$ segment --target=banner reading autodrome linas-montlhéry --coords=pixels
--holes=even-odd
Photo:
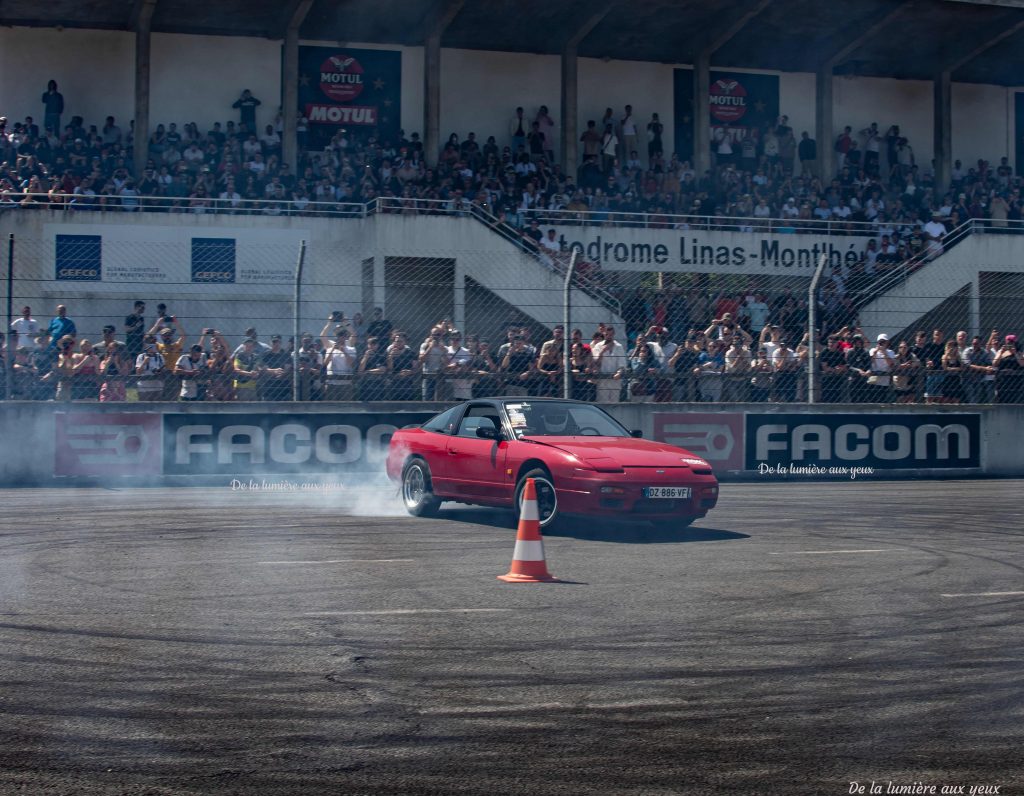
[[[759,137],[765,127],[776,123],[779,113],[779,77],[774,75],[711,71],[709,96],[711,129],[711,141],[716,141],[716,135],[728,135],[731,141],[738,142],[747,136]],[[674,69],[674,103],[675,149],[681,160],[693,160],[695,106],[693,69]]]
[[[380,138],[397,142],[400,129],[402,60],[401,51],[299,46],[298,94],[301,111],[309,121],[310,144],[315,147],[326,144],[340,128],[373,132]]]

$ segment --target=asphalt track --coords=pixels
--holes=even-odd
[[[206,489],[0,491],[0,794],[833,794],[894,792],[893,787],[964,787],[958,792],[1024,794],[1024,481],[725,484],[718,510],[684,533],[588,522],[545,540],[549,569],[569,583],[529,585],[498,582],[509,566],[514,536],[508,514],[456,506],[432,521],[403,517],[386,491],[372,489],[294,494]]]

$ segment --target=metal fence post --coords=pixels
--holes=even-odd
[[[566,271],[564,286],[563,305],[563,386],[564,398],[568,399],[572,397],[573,380],[571,366],[571,285],[579,249],[573,246]]]
[[[817,309],[816,294],[819,281],[828,260],[826,255],[822,254],[817,267],[811,280],[808,292],[808,333],[807,384],[807,404],[815,404],[814,392],[817,386],[817,376],[816,372],[817,360],[816,346],[818,342],[818,337],[816,325],[817,319]]]
[[[15,234],[10,232],[8,242],[7,273],[7,339],[7,343],[5,351],[5,375],[4,400],[10,400],[12,392],[13,370],[18,340],[16,336],[13,345],[10,338],[13,321],[13,283]]]
[[[300,315],[302,276],[307,242],[303,239],[300,243],[296,267],[294,294],[293,325],[293,349],[292,353],[293,363],[292,392],[292,401],[300,401],[300,383],[299,350],[301,344],[300,337]]]

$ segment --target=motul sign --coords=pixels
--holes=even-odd
[[[355,58],[343,54],[329,57],[320,65],[320,87],[322,92],[333,101],[346,103],[355,100],[362,92],[364,87],[363,78],[363,68]]]
[[[376,126],[378,122],[377,108],[365,106],[339,106],[315,104],[306,105],[305,111],[308,120],[312,123]]]
[[[731,79],[720,79],[713,82],[710,91],[710,112],[713,118],[724,123],[734,123],[740,120],[745,114],[747,110],[746,98],[748,93],[739,81]]]

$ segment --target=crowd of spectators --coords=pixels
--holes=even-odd
[[[969,219],[984,219],[995,228],[1021,218],[1021,182],[1003,157],[995,168],[985,159],[968,168],[956,161],[949,190],[937,191],[932,168],[916,163],[910,143],[895,124],[883,135],[875,123],[856,133],[848,126],[831,145],[838,165],[836,174],[820,174],[817,142],[803,131],[798,140],[785,115],[761,129],[718,127],[712,139],[712,169],[699,175],[685,159],[664,153],[663,126],[656,112],[644,123],[629,104],[618,113],[608,107],[600,121],[590,120],[580,138],[581,163],[556,163],[557,123],[543,104],[531,114],[518,107],[506,125],[493,119],[488,135],[452,133],[435,158],[425,158],[419,134],[381,141],[372,133],[340,128],[324,147],[311,148],[307,119],[298,120],[298,163],[282,163],[282,113],[266,124],[257,123],[258,100],[247,89],[234,104],[240,117],[202,130],[194,123],[161,123],[146,135],[147,161],[142,174],[133,174],[134,122],[123,129],[111,115],[100,126],[75,115],[61,128],[62,99],[53,80],[44,97],[44,127],[29,117],[16,123],[0,116],[0,208],[67,205],[82,210],[101,208],[137,212],[149,196],[147,207],[184,212],[254,212],[275,215],[321,211],[352,212],[351,204],[379,201],[379,209],[402,213],[476,211],[518,230],[527,230],[532,218],[544,223],[612,223],[681,228],[722,227],[729,229],[797,231],[827,222],[829,233],[875,234],[879,247],[889,244],[902,259],[939,251],[941,237]]]
[[[340,128],[324,147],[311,148],[308,120],[299,119],[297,164],[281,162],[283,121],[279,111],[271,123],[257,124],[258,99],[246,90],[233,105],[240,117],[201,131],[196,124],[160,124],[144,137],[148,160],[142,174],[133,174],[134,123],[123,129],[112,115],[99,127],[75,115],[62,127],[63,98],[53,80],[42,97],[44,125],[0,117],[0,210],[59,206],[78,212],[98,209],[285,214],[378,201],[381,211],[475,213],[551,262],[564,256],[560,236],[549,224],[610,223],[672,228],[797,231],[827,222],[829,234],[870,234],[859,262],[834,269],[820,293],[822,394],[847,400],[934,400],[1015,399],[1020,357],[1016,340],[991,335],[970,345],[956,338],[938,355],[919,341],[858,340],[856,304],[874,278],[903,263],[934,257],[955,240],[949,235],[968,219],[983,219],[995,230],[1021,218],[1021,182],[1004,157],[994,169],[986,160],[966,169],[957,160],[948,192],[936,192],[933,170],[916,163],[910,142],[894,124],[884,135],[874,123],[857,132],[847,126],[833,143],[838,173],[821,175],[817,143],[804,131],[798,140],[785,115],[760,130],[719,127],[712,138],[712,169],[701,175],[675,154],[665,158],[662,123],[655,112],[645,124],[629,105],[588,123],[580,138],[580,164],[556,163],[557,122],[542,104],[534,114],[519,108],[481,142],[474,132],[448,137],[434,164],[427,162],[418,133],[392,142]],[[124,344],[116,340],[116,326],[105,326],[101,343],[79,338],[60,312],[39,340],[20,332],[10,381],[19,397],[77,399],[275,400],[291,394],[292,368],[298,368],[303,399],[416,399],[516,391],[534,395],[559,390],[564,329],[537,349],[525,329],[511,329],[499,348],[441,323],[421,342],[391,328],[382,318],[332,319],[322,331],[294,342],[275,335],[265,344],[252,333],[234,349],[212,326],[192,343],[174,316],[159,308],[155,324],[126,321]],[[576,394],[606,400],[795,400],[804,390],[809,344],[805,302],[784,291],[766,295],[753,290],[712,297],[699,290],[673,290],[645,297],[639,290],[621,296],[625,346],[606,328],[587,339],[579,329],[569,335]],[[896,361],[889,376],[875,370]],[[912,390],[902,375],[913,369]]]
[[[378,307],[367,317],[333,312],[318,334],[303,333],[298,344],[275,333],[264,343],[252,327],[236,346],[214,327],[206,327],[192,343],[180,320],[160,304],[152,324],[145,319],[145,302],[137,302],[123,322],[121,340],[114,324],[104,325],[98,341],[81,337],[64,304],[44,328],[26,306],[11,327],[9,343],[15,351],[8,371],[4,347],[0,377],[4,389],[9,372],[12,398],[24,400],[89,401],[291,401],[297,383],[299,401],[359,401],[461,400],[494,395],[556,396],[564,393],[565,352],[568,345],[572,395],[579,400],[606,402],[630,401],[789,402],[806,400],[812,341],[806,329],[806,315],[795,298],[785,293],[770,298],[761,293],[711,296],[696,290],[653,294],[649,303],[640,296],[630,305],[625,329],[602,324],[589,335],[555,325],[550,338],[536,346],[528,327],[509,324],[500,345],[454,328],[448,319],[441,320],[422,338],[396,328]],[[813,342],[820,402],[1024,403],[1024,355],[1016,336],[993,330],[984,337],[934,330],[895,342],[884,333],[868,341],[854,319]]]

